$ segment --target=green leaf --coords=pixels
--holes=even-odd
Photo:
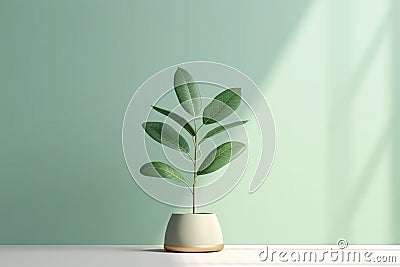
[[[153,109],[162,114],[170,118],[182,126],[190,135],[195,136],[196,133],[195,132],[191,125],[182,117],[179,115],[171,111],[167,110],[154,106],[152,106]]]
[[[239,121],[235,122],[225,125],[221,125],[216,127],[208,132],[199,143],[200,144],[206,140],[206,139],[218,134],[226,130],[227,129],[232,128],[237,126],[242,125],[248,122],[248,120],[244,120],[246,121]]]
[[[176,150],[180,150],[184,152],[189,153],[190,149],[188,144],[184,138],[168,124],[160,122],[146,122],[142,124],[142,125],[148,135],[154,140],[164,145]]]
[[[174,75],[174,84],[175,92],[180,103],[184,109],[186,111],[193,116],[195,116],[199,114],[201,110],[201,98],[199,90],[196,84],[191,76],[187,71],[183,69],[178,67],[178,68]]]
[[[156,177],[165,178],[177,181],[183,183],[189,187],[189,186],[184,178],[177,170],[170,166],[162,162],[151,162],[144,164],[140,169],[140,173],[143,175],[152,177]]]
[[[219,146],[212,151],[210,153],[205,159],[197,172],[197,175],[202,175],[206,174],[211,173],[221,168],[240,155],[244,150],[246,146],[242,142],[232,141],[231,142],[227,142]]]
[[[238,107],[241,101],[241,88],[231,88],[233,89],[228,89],[219,94],[214,98],[210,104],[206,106],[203,112],[203,124],[211,124],[220,121],[228,116],[234,112]]]

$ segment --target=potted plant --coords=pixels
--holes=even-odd
[[[212,213],[196,213],[196,183],[200,176],[212,173],[226,165],[240,155],[247,148],[243,143],[230,140],[219,145],[210,152],[199,165],[198,159],[199,147],[205,140],[225,131],[227,129],[244,124],[248,121],[238,121],[220,126],[218,123],[233,113],[239,106],[241,102],[241,88],[227,89],[215,96],[209,104],[202,110],[202,101],[198,85],[193,79],[189,72],[179,67],[174,74],[174,91],[182,108],[191,116],[192,120],[188,121],[177,113],[152,105],[153,110],[166,116],[173,120],[191,136],[192,144],[190,145],[181,134],[168,124],[164,122],[150,121],[144,122],[142,126],[147,134],[156,142],[187,155],[193,164],[193,181],[191,185],[178,170],[168,164],[158,161],[147,162],[140,169],[140,173],[146,176],[170,179],[187,187],[192,195],[192,212],[187,214],[172,214],[166,229],[164,244],[164,248],[169,251],[186,252],[201,252],[218,251],[223,248],[223,238],[221,229],[216,215]],[[215,126],[204,135],[200,138],[200,129],[204,126]]]

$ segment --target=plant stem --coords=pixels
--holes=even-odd
[[[201,129],[204,124],[201,124],[197,130],[195,130],[197,136],[197,132]]]
[[[193,161],[193,159],[190,154],[191,153],[186,153],[186,155],[191,159],[189,160]]]
[[[195,133],[196,133],[194,137],[194,156],[193,163],[194,167],[193,180],[192,199],[193,203],[192,204],[192,211],[194,215],[196,213],[195,206],[195,190],[197,175],[196,171],[197,155],[198,144],[197,143],[197,133],[196,124],[196,120],[194,120]]]

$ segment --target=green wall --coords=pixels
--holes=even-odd
[[[170,213],[179,210],[155,201],[141,191],[130,176],[124,161],[121,142],[122,119],[129,100],[140,84],[157,71],[178,63],[196,60],[209,60],[231,65],[250,76],[265,93],[275,118],[277,136],[276,157],[269,177],[259,191],[251,195],[247,191],[251,177],[245,177],[231,193],[218,202],[201,209],[216,212],[221,220],[226,244],[332,244],[343,236],[351,244],[383,244],[400,242],[400,198],[397,192],[400,176],[400,109],[399,82],[400,6],[394,1],[180,1],[0,0],[0,244],[161,244]]]

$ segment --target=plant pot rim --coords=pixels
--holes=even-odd
[[[186,215],[196,216],[196,215],[200,216],[215,215],[215,213],[205,212],[202,212],[198,213],[172,213],[172,215],[177,216],[186,216],[184,215],[188,216]]]

